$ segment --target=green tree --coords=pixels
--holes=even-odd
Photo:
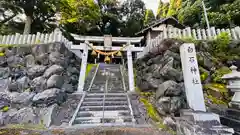
[[[121,29],[121,36],[135,36],[135,34],[144,28],[144,15],[146,11],[145,5],[143,1],[141,0],[133,0],[129,1],[125,1],[121,7],[121,11],[120,13],[121,15],[122,25],[120,29]]]
[[[157,19],[164,18],[167,16],[168,11],[169,7],[169,3],[164,3],[160,0],[159,3],[157,13],[157,18],[156,16]]]
[[[43,29],[44,32],[44,28],[51,28],[50,24],[45,23],[48,22],[50,22],[54,20],[53,18],[56,12],[56,6],[54,5],[57,5],[58,1],[54,0],[1,0],[4,1],[0,4],[8,3],[8,5],[12,5],[14,7],[10,9],[13,13],[20,14],[24,14],[26,17],[24,29],[23,33],[26,34],[30,33],[31,31],[32,25],[38,31],[39,29]],[[19,12],[14,12],[17,11]],[[18,10],[19,9],[21,10]]]
[[[240,25],[240,22],[238,18],[240,17],[240,1],[238,0],[209,0],[204,2],[207,8],[207,12],[210,25],[216,27],[222,28],[227,27],[232,27],[236,25]],[[177,17],[181,23],[193,27],[206,27],[206,23],[202,5],[201,0],[195,0],[197,1],[191,0],[187,0],[183,1],[182,7],[177,13]]]
[[[147,9],[145,13],[144,23],[144,27],[145,26],[152,22],[156,20],[155,17],[155,16],[152,10],[148,9]]]

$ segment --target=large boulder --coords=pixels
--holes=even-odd
[[[30,92],[26,92],[20,93],[15,92],[10,94],[11,100],[12,103],[17,104],[25,105],[26,106],[30,104],[32,99],[35,94],[35,93]]]
[[[79,75],[79,71],[80,72],[76,67],[69,66],[67,69],[67,74],[69,75],[76,74],[74,75]]]
[[[50,88],[52,89],[48,89],[42,92],[35,95],[32,100],[33,101],[33,105],[38,106],[47,106],[51,105],[55,103],[59,104],[63,102],[63,100],[64,102],[66,98],[66,94],[59,89],[55,88]]]
[[[64,70],[64,68],[62,66],[58,65],[52,65],[52,66],[48,68],[45,72],[43,76],[46,78],[48,78],[52,75],[55,74],[60,75]]]
[[[30,81],[28,77],[27,76],[23,76],[25,77],[20,78],[15,81],[14,80],[9,84],[8,89],[9,91],[14,92],[22,92],[28,89],[29,87],[29,83]]]
[[[4,68],[1,68],[0,66],[0,79],[5,79],[9,77],[10,73],[10,69],[8,67]]]
[[[74,91],[73,85],[71,84],[64,83],[62,87],[62,90],[67,93],[73,93]]]
[[[166,114],[172,114],[179,113],[179,110],[182,108],[184,108],[185,103],[183,98],[181,97],[161,97],[157,102],[156,107],[157,105],[157,110],[160,112],[164,112]]]
[[[47,88],[47,81],[44,77],[40,76],[40,77],[35,78],[31,81],[30,86],[32,90],[33,91],[38,93],[43,91],[43,90]]]
[[[28,69],[27,73],[30,78],[35,78],[42,75],[45,71],[47,67],[42,65],[36,65],[32,67],[33,68]]]
[[[166,65],[159,71],[159,72],[162,77],[167,80],[173,80],[178,82],[182,82],[183,80],[183,75],[182,71],[178,71],[177,69],[172,68],[172,66]]]
[[[47,88],[59,88],[59,90],[62,86],[64,82],[64,78],[62,76],[58,75],[52,75],[47,81]]]
[[[158,99],[159,97],[166,96],[179,96],[182,92],[183,88],[182,87],[181,89],[182,85],[180,85],[174,81],[170,80],[168,81],[167,81],[163,83],[158,86],[158,90],[156,92],[156,98]]]
[[[26,108],[23,108],[17,111],[17,112],[15,111],[14,113],[14,111],[10,113],[7,114],[10,116],[11,116],[8,122],[8,123],[15,124],[22,124],[31,123],[35,124],[37,123],[36,114],[35,116],[34,111],[33,109],[29,107],[24,107]]]
[[[38,63],[40,65],[45,65],[45,66],[49,64],[49,57],[48,53],[44,53],[46,54],[42,54],[35,56],[35,60],[37,64]]]
[[[24,60],[25,58],[25,64],[27,68],[30,68],[34,66],[35,64],[35,59],[33,55],[29,55],[25,56]]]
[[[51,52],[49,56],[50,63],[53,64],[64,65],[64,59],[63,55],[58,52]]]
[[[26,76],[23,77],[18,79],[17,78],[16,82],[18,86],[18,91],[22,91],[20,92],[24,91],[29,88],[29,83],[30,81],[28,77]]]
[[[19,65],[23,66],[24,64],[24,59],[19,56],[15,55],[16,56],[11,56],[7,58],[7,63],[9,67],[15,67]]]
[[[10,100],[6,99],[3,99],[3,97],[0,101],[0,109],[1,109],[7,106],[10,106]]]

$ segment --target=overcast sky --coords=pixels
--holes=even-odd
[[[157,14],[158,4],[160,0],[141,0],[145,3],[147,9],[152,9],[155,15]],[[165,2],[169,2],[171,0],[161,0],[161,1],[165,3]],[[119,1],[123,1],[125,0],[121,0]]]

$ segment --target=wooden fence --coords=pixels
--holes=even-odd
[[[151,50],[151,48],[152,48],[158,45],[163,39],[172,38],[191,38],[195,40],[212,40],[216,38],[220,33],[224,32],[228,33],[232,41],[233,40],[240,40],[240,27],[236,27],[231,29],[217,29],[214,27],[209,28],[211,29],[192,29],[189,27],[188,27],[184,29],[172,28],[167,28],[162,31],[157,37],[149,41],[144,49],[144,51],[143,52],[138,54],[138,57],[142,57],[143,56]]]

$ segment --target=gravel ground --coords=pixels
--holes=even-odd
[[[100,128],[82,129],[77,129],[79,128],[73,129],[68,129],[64,128],[60,129],[44,130],[38,130],[20,129],[16,129],[10,128],[0,129],[0,134],[3,135],[169,135],[168,133],[162,132],[159,131],[152,128],[138,128],[126,127],[122,128],[114,127],[107,128],[99,127]]]

